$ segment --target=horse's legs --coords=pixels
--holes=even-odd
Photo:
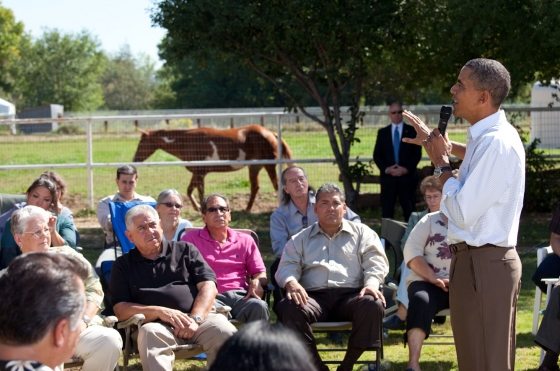
[[[249,173],[251,188],[251,192],[250,199],[247,206],[246,211],[250,212],[256,197],[258,191],[260,187],[259,184],[258,174],[262,167],[262,165],[250,165],[249,168]]]
[[[267,172],[275,190],[278,191],[278,179],[276,171],[276,165],[266,165],[264,166]]]
[[[192,172],[192,177],[187,190],[187,195],[196,211],[200,211],[200,204],[198,203],[193,195],[194,188],[197,188],[199,196],[201,201],[202,200],[204,189],[204,177],[205,173],[200,174],[197,167]]]

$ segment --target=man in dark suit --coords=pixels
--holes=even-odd
[[[402,142],[402,137],[413,138],[417,137],[413,127],[404,123],[402,114],[403,110],[401,103],[392,103],[389,109],[389,116],[391,120],[391,124],[379,130],[373,154],[374,160],[380,171],[382,218],[394,218],[394,207],[398,195],[406,222],[415,208],[416,196],[416,189],[418,182],[417,166],[421,158],[421,147]]]

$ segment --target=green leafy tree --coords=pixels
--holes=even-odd
[[[88,111],[95,110],[103,104],[103,95],[99,80],[104,67],[105,57],[96,38],[85,31],[77,34],[61,34],[57,29],[44,31],[42,36],[21,50],[21,77],[17,87],[21,98],[18,108],[32,107],[50,104],[63,104],[66,111]]]
[[[28,41],[28,37],[24,34],[24,26],[22,22],[16,22],[14,16],[13,12],[9,9],[0,6],[0,88],[2,93],[7,95],[7,98],[11,100],[11,94],[18,77],[18,63],[21,59],[20,50]]]
[[[228,2],[205,0],[162,0],[153,16],[153,21],[168,31],[166,42],[166,59],[173,61],[188,57],[201,62],[210,60],[213,56],[225,61],[232,61],[249,67],[287,96],[289,108],[297,110],[322,126],[328,134],[331,147],[342,177],[348,204],[353,205],[357,200],[357,193],[349,176],[350,145],[355,141],[355,124],[345,131],[341,108],[344,101],[360,102],[368,73],[368,67],[382,61],[380,52],[398,40],[401,23],[396,15],[399,9],[396,1],[349,0],[341,2],[328,2],[313,0],[302,2],[290,2],[274,0],[259,2],[249,0]],[[320,107],[322,114],[316,115],[305,110],[309,101]],[[354,118],[360,113],[352,112]]]
[[[105,104],[103,108],[111,110],[118,110],[149,109],[153,106],[155,86],[155,64],[146,56],[133,57],[129,45],[125,45],[114,55],[109,57],[107,63],[105,70],[101,77],[101,82]]]
[[[159,78],[167,81],[167,85],[160,86],[172,92],[171,101],[164,99],[161,108],[223,108],[256,107],[277,107],[286,105],[286,97],[280,93],[270,84],[246,66],[240,65],[234,61],[222,61],[213,57],[202,64],[191,58],[185,58],[178,60],[168,60],[158,74]],[[167,51],[167,44],[163,43],[160,47],[161,55],[165,58]]]

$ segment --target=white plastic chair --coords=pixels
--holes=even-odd
[[[532,334],[536,335],[538,328],[539,323],[539,319],[541,315],[542,291],[537,287],[536,287],[534,303],[534,308],[532,328]],[[552,249],[550,245],[546,247],[542,247],[537,250],[537,268],[547,256],[547,255],[552,253]]]

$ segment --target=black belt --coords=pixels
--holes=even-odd
[[[481,246],[475,246],[469,245],[465,242],[458,242],[460,243],[452,244],[450,247],[451,252],[454,253],[472,249],[493,248],[505,248],[507,247],[503,247],[492,244],[485,244]]]

